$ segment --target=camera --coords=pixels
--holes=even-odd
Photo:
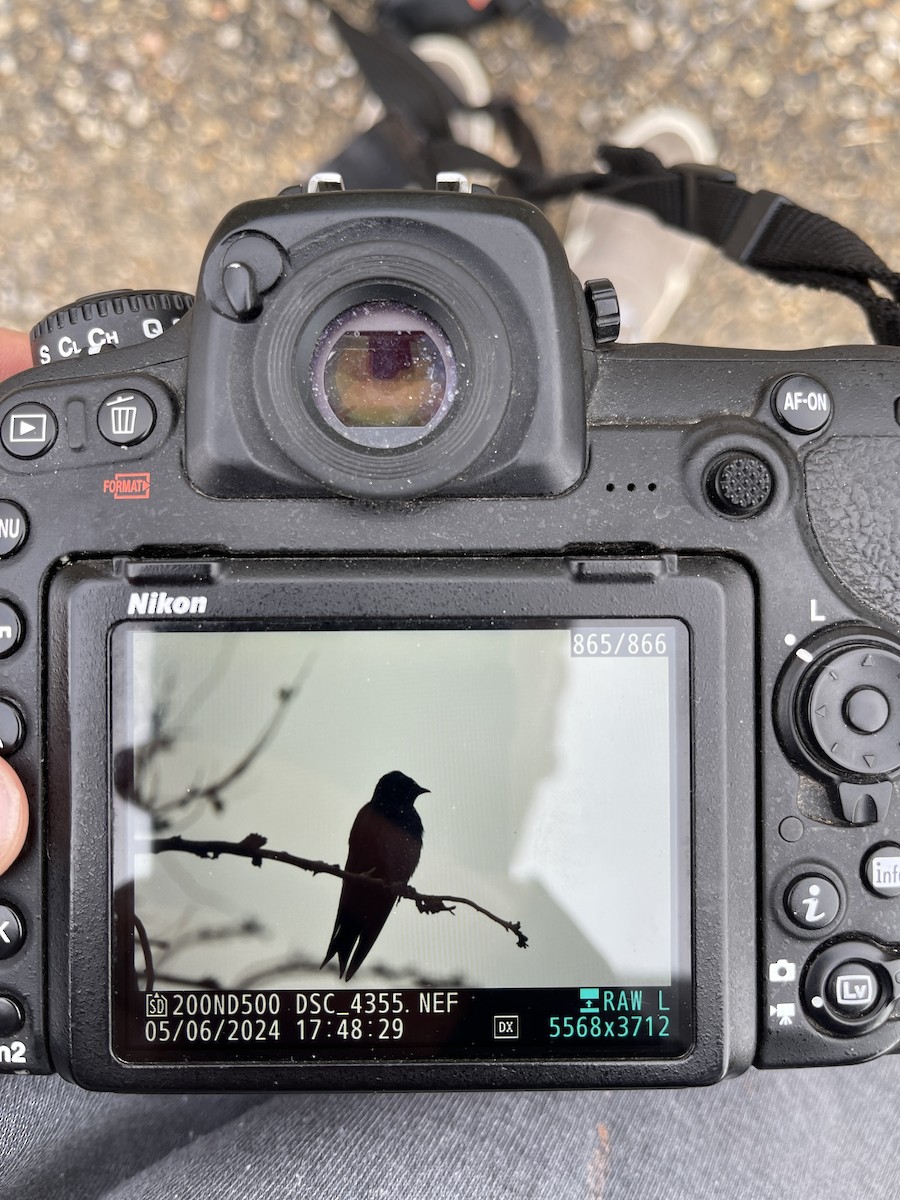
[[[616,343],[616,292],[606,280],[579,286],[542,212],[446,175],[432,192],[348,192],[334,175],[233,210],[217,229],[203,260],[196,294],[127,291],[84,298],[49,315],[33,330],[35,368],[7,382],[0,407],[0,740],[32,800],[32,826],[23,856],[0,882],[0,1071],[61,1072],[86,1088],[124,1090],[602,1087],[704,1085],[744,1069],[860,1062],[898,1048],[900,981],[900,504],[900,351],[849,345],[787,353]]]

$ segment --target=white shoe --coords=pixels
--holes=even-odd
[[[442,79],[464,103],[473,108],[482,107],[490,101],[492,94],[490,81],[478,57],[467,43],[451,35],[435,34],[418,37],[409,44],[412,51]],[[450,124],[455,140],[487,155],[493,155],[496,132],[495,120],[486,113],[460,111],[451,115]],[[372,127],[384,114],[383,107],[376,97],[369,95],[362,105],[356,125],[362,131]]]
[[[664,225],[651,213],[584,193],[573,199],[563,239],[572,269],[582,282],[599,277],[609,278],[618,292],[621,319],[620,342],[644,342],[658,339],[683,300],[708,248],[704,241]],[[710,128],[692,114],[675,108],[659,108],[645,113],[623,126],[611,141],[624,147],[643,147],[653,152],[666,167],[685,162],[713,164],[718,154]]]

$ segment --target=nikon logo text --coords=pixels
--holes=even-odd
[[[132,592],[129,598],[127,616],[196,615],[206,613],[207,597],[182,595],[170,596],[166,591]]]

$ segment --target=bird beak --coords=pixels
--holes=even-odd
[[[427,788],[422,788],[420,787],[418,795],[419,794],[431,794],[431,790]]]

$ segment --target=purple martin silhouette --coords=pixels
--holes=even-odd
[[[350,833],[345,871],[357,875],[370,875],[374,881],[344,879],[335,924],[326,956],[321,965],[323,969],[337,954],[342,979],[349,982],[372,948],[398,898],[376,880],[392,886],[408,883],[419,862],[423,841],[423,824],[413,805],[418,796],[430,792],[401,771],[392,771],[382,777],[376,785],[372,798],[357,814]]]

